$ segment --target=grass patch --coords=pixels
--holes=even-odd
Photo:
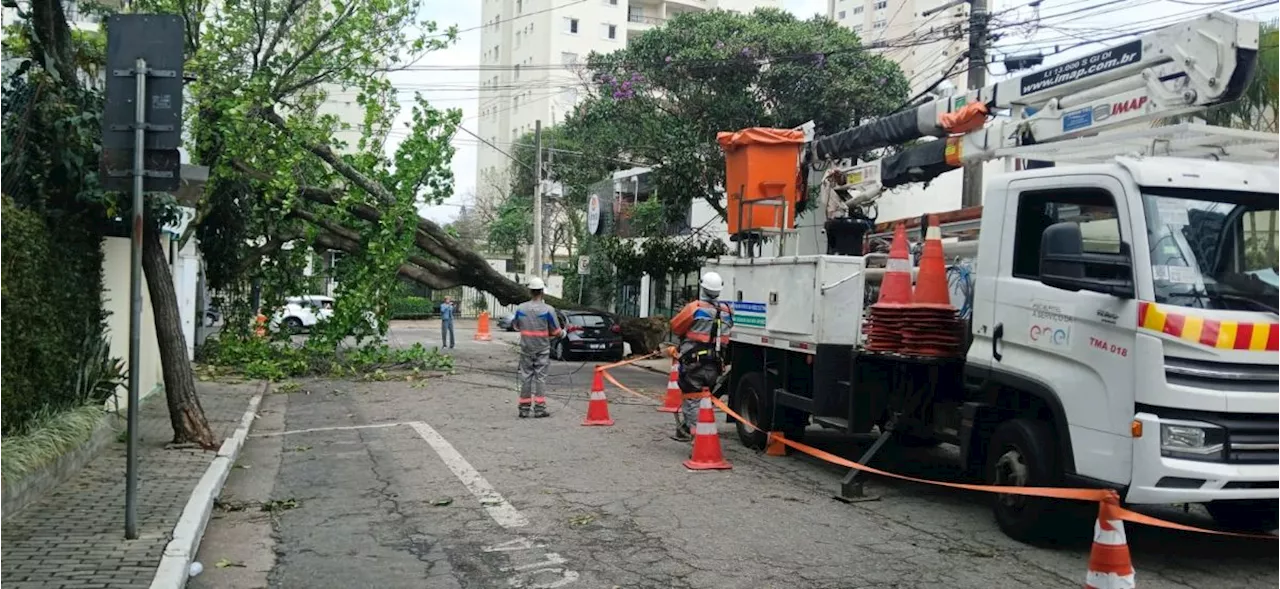
[[[61,412],[42,414],[19,433],[0,440],[0,476],[9,484],[19,481],[26,475],[47,465],[88,440],[106,412],[99,405],[89,405]]]

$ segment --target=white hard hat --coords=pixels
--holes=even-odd
[[[707,272],[702,277],[700,285],[703,290],[711,292],[718,293],[723,289],[723,279],[717,272]]]
[[[545,284],[543,280],[539,277],[532,277],[528,283],[528,288],[531,290],[545,290]]]

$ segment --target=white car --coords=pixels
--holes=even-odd
[[[272,319],[271,325],[273,329],[283,328],[292,333],[299,333],[314,326],[320,321],[328,319],[333,316],[335,299],[317,294],[297,297],[286,297],[284,306],[276,312]]]

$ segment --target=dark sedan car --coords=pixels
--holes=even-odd
[[[499,329],[510,332],[516,331],[515,327],[513,323],[514,318],[514,314],[505,314],[497,318],[497,325]]]
[[[558,360],[568,360],[575,356],[594,356],[614,360],[620,360],[624,353],[623,339],[620,326],[613,321],[609,316],[589,311],[560,311],[557,316],[564,332],[552,340],[552,355]]]

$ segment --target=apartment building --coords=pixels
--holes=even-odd
[[[926,16],[921,15],[943,4],[943,0],[827,0],[827,16],[858,34],[866,45],[877,48],[884,56],[899,64],[910,84],[912,96],[933,84],[963,55],[967,45],[964,23],[968,20],[968,5],[964,4]],[[965,65],[959,64],[950,79],[959,88],[963,88]]]
[[[482,3],[482,29],[480,64],[479,135],[502,149],[533,129],[539,119],[545,127],[561,122],[579,101],[583,86],[580,65],[591,52],[606,53],[625,47],[628,41],[682,13],[716,9],[749,12],[759,7],[782,7],[782,0],[476,0]],[[495,149],[481,145],[477,160],[477,190],[493,190],[505,185],[509,160]]]

